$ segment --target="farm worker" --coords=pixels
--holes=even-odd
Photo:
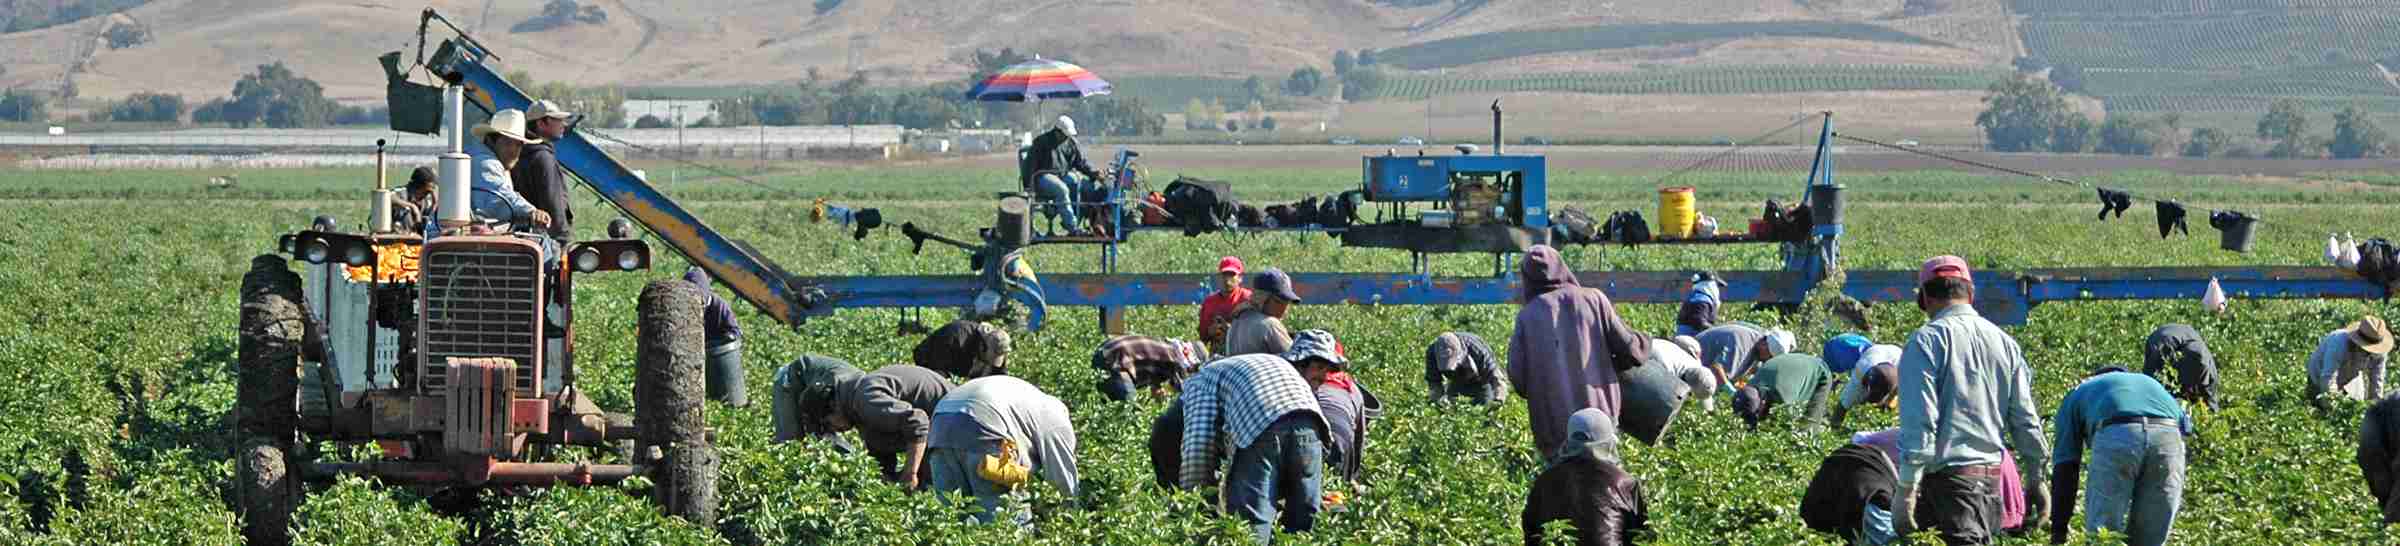
[[[2373,316],[2367,316],[2345,328],[2334,331],[2324,336],[2309,360],[2307,368],[2309,375],[2308,396],[2322,405],[2325,395],[2345,396],[2357,400],[2374,400],[2382,398],[2389,351],[2395,346],[2392,334],[2383,320]]]
[[[866,451],[877,460],[885,480],[915,491],[928,482],[924,461],[931,424],[930,412],[954,387],[937,372],[917,366],[893,364],[869,373],[859,374],[833,386],[830,400],[819,402],[814,398],[804,399],[798,404],[805,423],[817,423],[823,432],[838,433],[856,429]]]
[[[1828,370],[1845,375],[1845,384],[1833,414],[1832,424],[1837,427],[1843,423],[1848,412],[1855,408],[1870,406],[1895,407],[1898,365],[1901,355],[1901,347],[1893,345],[1874,343],[1864,336],[1852,333],[1837,336],[1827,341],[1824,351]]]
[[[1199,339],[1211,347],[1223,347],[1227,329],[1236,309],[1250,298],[1252,291],[1242,286],[1244,265],[1238,257],[1226,256],[1219,261],[1214,287],[1215,291],[1205,298],[1200,307],[1198,322]]]
[[[1467,332],[1446,332],[1437,336],[1426,350],[1425,378],[1432,399],[1438,402],[1461,396],[1469,397],[1476,404],[1488,404],[1504,401],[1509,387],[1498,357],[1480,336]]]
[[[571,239],[570,228],[572,217],[570,207],[568,181],[557,160],[554,143],[565,136],[574,114],[560,109],[551,100],[534,101],[527,111],[529,128],[540,141],[526,145],[522,157],[512,168],[514,189],[539,210],[546,212],[552,219],[548,234],[563,242]]]
[[[1081,196],[1092,191],[1083,180],[1098,180],[1101,174],[1089,164],[1081,153],[1077,144],[1075,122],[1068,116],[1062,115],[1057,118],[1053,128],[1036,137],[1027,151],[1034,180],[1033,185],[1039,199],[1052,204],[1054,216],[1060,219],[1073,234],[1085,231],[1076,211]],[[1083,175],[1081,181],[1071,177],[1069,171]]]
[[[2051,543],[2064,543],[2076,502],[2076,488],[2087,444],[2090,449],[2091,482],[2086,486],[2085,530],[2088,534],[2104,527],[2125,537],[2133,546],[2157,546],[2166,544],[2181,501],[2185,478],[2185,437],[2192,434],[2192,421],[2159,381],[2112,366],[2098,370],[2065,395],[2055,416],[2057,438],[2050,532]]]
[[[1587,407],[1572,414],[1566,425],[1567,436],[1561,447],[1550,455],[1545,468],[1536,477],[1521,515],[1521,528],[1526,546],[1546,544],[1544,525],[1558,520],[1571,524],[1574,543],[1587,546],[1632,544],[1629,537],[1647,527],[1647,505],[1639,480],[1623,469],[1614,420],[1606,411]]]
[[[1328,428],[1309,383],[1290,362],[1274,354],[1255,354],[1230,357],[1206,364],[1187,380],[1179,401],[1184,415],[1178,461],[1178,484],[1187,490],[1219,485],[1218,468],[1230,460],[1221,485],[1224,507],[1248,523],[1259,542],[1267,542],[1278,521],[1286,532],[1310,531],[1321,505],[1324,452]]]
[[[1713,408],[1713,393],[1716,387],[1714,373],[1700,365],[1692,351],[1676,340],[1650,338],[1650,361],[1620,376],[1623,402],[1620,422],[1623,432],[1648,444],[1657,445],[1666,435],[1686,400],[1695,395],[1701,397],[1703,408]],[[1691,340],[1689,336],[1677,336],[1681,340]]]
[[[976,497],[981,509],[975,516],[981,523],[991,523],[1004,495],[1019,493],[1023,484],[1036,474],[1072,500],[1079,490],[1075,450],[1078,442],[1065,404],[1026,381],[1010,376],[990,376],[970,381],[951,391],[935,407],[926,460],[934,492]],[[1032,514],[1022,511],[1013,520],[1021,526],[1029,522]]]
[[[1168,408],[1151,421],[1147,444],[1149,458],[1155,481],[1159,487],[1171,489],[1179,486],[1183,419],[1183,405],[1179,398],[1170,402]]]
[[[1896,474],[1890,452],[1875,446],[1852,443],[1839,447],[1821,462],[1804,491],[1798,511],[1810,529],[1839,536],[1846,542],[1881,546],[1893,540],[1890,510],[1894,503]]]
[[[525,133],[524,113],[513,108],[495,112],[487,122],[474,126],[470,131],[483,145],[468,147],[470,162],[470,208],[477,221],[487,223],[505,223],[521,231],[533,226],[548,226],[553,220],[548,213],[536,208],[514,189],[510,169],[520,158],[525,145],[541,141]]]
[[[1279,269],[1270,267],[1252,275],[1249,281],[1250,298],[1235,309],[1233,317],[1226,331],[1223,352],[1227,356],[1254,354],[1280,354],[1289,350],[1292,343],[1291,334],[1282,321],[1292,306],[1301,302],[1288,275]]]
[[[2042,436],[2042,423],[2032,406],[2031,372],[2016,341],[1974,310],[1972,275],[1963,259],[1945,254],[1928,260],[1920,267],[1918,304],[1931,320],[1911,335],[1903,350],[1899,366],[1898,507],[1894,510],[1895,530],[1903,535],[1914,533],[1920,520],[1952,544],[1988,542],[2002,524],[2001,482],[2004,436],[2014,439],[2028,493],[2028,526],[2037,528],[2049,502],[2045,476],[2049,451]]]
[[[806,354],[777,370],[772,395],[771,417],[775,428],[774,443],[797,441],[807,436],[826,441],[845,453],[853,452],[853,447],[825,426],[825,416],[830,414],[838,391],[864,374],[845,360],[817,354]]]
[[[2167,324],[2153,331],[2145,341],[2143,374],[2158,379],[2171,363],[2178,388],[2176,392],[2178,397],[2198,403],[2205,403],[2211,410],[2220,409],[2216,395],[2218,375],[2213,355],[2198,332],[2190,326],[2182,324]]]
[[[2356,459],[2371,493],[2377,500],[2384,524],[2400,523],[2400,393],[2380,400],[2368,409],[2362,417]]]
[[[704,313],[704,328],[707,348],[706,352],[705,387],[707,397],[737,408],[747,406],[742,348],[743,332],[730,304],[711,288],[711,277],[701,268],[694,266],[687,268],[684,279],[708,292],[709,296]]]
[[[1676,318],[1675,334],[1681,336],[1692,336],[1715,326],[1718,308],[1721,304],[1721,291],[1725,283],[1708,273],[1704,272],[1694,276],[1691,292],[1679,307]]]
[[[1786,353],[1755,366],[1750,383],[1738,391],[1733,403],[1736,412],[1754,430],[1760,421],[1771,418],[1777,408],[1789,405],[1799,405],[1802,419],[1799,429],[1806,433],[1822,432],[1826,425],[1828,400],[1835,379],[1821,358],[1800,353]]]
[[[1717,374],[1719,387],[1725,393],[1734,392],[1737,382],[1746,382],[1745,376],[1753,364],[1765,361],[1787,352],[1795,346],[1794,334],[1784,329],[1771,329],[1745,322],[1736,321],[1722,324],[1705,330],[1694,336],[1703,350],[1698,355],[1702,363]]]
[[[391,216],[394,230],[405,232],[424,232],[427,221],[436,213],[437,175],[431,167],[421,166],[415,169],[404,186],[398,201],[394,202]]]
[[[2027,506],[2026,489],[2012,450],[2001,449],[2001,462],[1999,466],[2000,484],[1998,491],[2000,506],[2000,528],[2013,535],[2031,531],[2026,524]],[[1900,455],[1898,443],[1899,428],[1890,428],[1881,430],[1855,433],[1851,438],[1851,443],[1884,449],[1896,464]],[[1882,531],[1886,537],[1891,536],[1890,516],[1887,509],[1883,521]]]
[[[915,347],[912,354],[914,363],[918,366],[937,371],[958,379],[965,380],[994,375],[1006,375],[1007,358],[1011,350],[1011,339],[1006,331],[991,324],[969,320],[958,320],[947,324],[932,333]]]
[[[1324,463],[1335,474],[1355,484],[1360,480],[1361,456],[1371,421],[1381,415],[1380,402],[1353,376],[1346,372],[1351,361],[1335,350],[1335,337],[1327,331],[1311,329],[1297,333],[1292,348],[1281,356],[1293,365],[1309,383],[1315,395],[1331,441],[1325,448]]]
[[[1099,390],[1111,400],[1127,401],[1138,388],[1148,388],[1154,397],[1163,397],[1167,386],[1179,388],[1183,378],[1205,360],[1208,350],[1200,343],[1173,339],[1129,335],[1111,338],[1092,353],[1092,366],[1103,375],[1098,384]]]
[[[1521,263],[1523,306],[1517,315],[1508,350],[1508,380],[1528,405],[1536,447],[1540,453],[1555,453],[1567,440],[1568,417],[1578,410],[1594,407],[1615,417],[1620,411],[1619,374],[1642,365],[1649,357],[1649,344],[1643,335],[1626,325],[1607,296],[1598,289],[1582,287],[1557,251],[1545,244],[1528,248]]]

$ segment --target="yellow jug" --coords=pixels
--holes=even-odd
[[[1014,488],[1024,483],[1030,476],[1030,468],[1018,462],[1017,446],[1012,439],[1002,439],[1000,445],[1000,453],[993,455],[985,455],[977,468],[978,475],[990,482],[1005,487]]]

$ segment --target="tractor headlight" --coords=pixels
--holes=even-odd
[[[596,271],[600,265],[600,257],[599,252],[589,249],[581,249],[572,256],[573,266],[577,272],[588,273]]]
[[[620,270],[636,270],[644,268],[644,264],[638,248],[633,248],[629,247],[620,251],[617,256],[617,264]]]
[[[305,243],[302,253],[303,259],[311,263],[321,264],[326,262],[331,252],[329,245],[321,239],[313,239]]]
[[[345,248],[343,254],[344,261],[347,265],[355,267],[368,265],[374,257],[373,253],[370,248],[364,245],[350,245]]]

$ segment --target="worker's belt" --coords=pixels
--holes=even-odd
[[[1966,465],[1954,466],[1940,470],[1939,472],[1967,478],[1984,479],[1998,479],[2002,477],[2003,473],[1999,464]]]
[[[2103,421],[2103,426],[2126,424],[2143,424],[2180,427],[2180,423],[2176,419],[2157,417],[2132,415],[2113,417]]]

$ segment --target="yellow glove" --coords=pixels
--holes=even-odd
[[[1002,439],[1000,453],[995,455],[985,455],[977,468],[978,475],[990,482],[1004,487],[1013,488],[1025,483],[1030,476],[1030,468],[1017,462],[1017,446],[1012,439]]]

